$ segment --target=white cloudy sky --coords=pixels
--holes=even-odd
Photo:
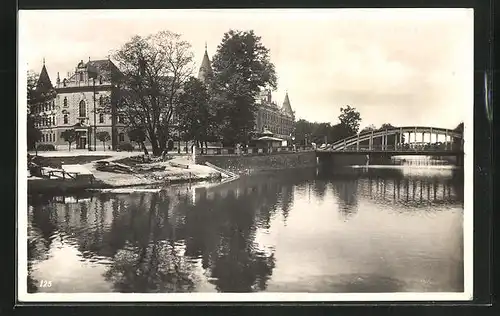
[[[453,128],[471,113],[473,96],[473,11],[463,9],[419,10],[415,9],[343,10],[321,10],[162,10],[146,11],[128,10],[117,11],[20,11],[20,58],[29,68],[39,73],[44,56],[51,80],[55,82],[57,71],[64,77],[81,60],[106,58],[111,51],[118,48],[135,34],[146,35],[162,30],[168,30],[182,34],[184,39],[191,43],[198,67],[203,55],[205,40],[208,44],[208,53],[212,56],[224,33],[230,29],[254,30],[271,52],[271,59],[277,70],[279,87],[273,97],[281,105],[286,89],[297,117],[315,121],[337,123],[341,107],[348,104],[360,111],[363,120],[361,125],[389,123],[396,125],[422,125]]]

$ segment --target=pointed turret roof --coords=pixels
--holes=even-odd
[[[37,82],[36,89],[41,92],[46,92],[52,90],[53,88],[51,81],[46,68],[45,63],[44,63]]]
[[[288,95],[288,93],[286,93],[284,101],[282,107],[283,112],[290,115],[293,115],[293,111],[291,107]]]
[[[198,79],[204,82],[206,79],[208,74],[212,74],[213,70],[212,69],[210,60],[208,54],[207,50],[207,46],[205,43],[205,51],[199,71],[198,78]]]

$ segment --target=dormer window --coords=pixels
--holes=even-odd
[[[80,77],[80,81],[81,81],[85,80],[83,78],[83,72],[81,72],[79,73]]]

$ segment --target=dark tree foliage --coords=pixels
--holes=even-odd
[[[226,145],[233,145],[237,143],[245,143],[249,140],[249,136],[254,128],[254,116],[256,109],[255,99],[262,88],[270,87],[276,89],[277,79],[274,65],[270,62],[269,50],[263,45],[259,36],[255,35],[253,31],[245,31],[231,30],[225,33],[213,59],[213,77],[210,87],[212,98],[211,103],[214,108],[218,128],[217,132]]]
[[[133,127],[129,129],[127,133],[130,140],[130,141],[135,142],[143,149],[145,155],[149,154],[144,142],[146,141],[146,134],[143,128]]]
[[[214,123],[214,114],[211,110],[209,101],[210,99],[207,89],[201,81],[193,77],[192,77],[184,84],[183,93],[179,96],[178,114],[180,130],[185,140],[193,140],[198,143],[202,143],[208,141],[213,130]]]
[[[312,143],[320,144],[327,143],[332,143],[356,134],[359,128],[359,124],[361,120],[360,114],[349,106],[346,108],[341,108],[341,115],[339,116],[341,123],[332,126],[331,123],[326,123],[308,122],[307,120],[301,119],[296,122],[294,130],[295,143],[299,145],[309,145]]]
[[[105,151],[105,146],[106,142],[107,142],[111,139],[110,134],[106,131],[101,131],[96,134],[98,140],[99,139],[103,144],[104,149]]]
[[[75,130],[73,129],[68,129],[62,132],[61,133],[61,138],[65,139],[63,140],[67,142],[68,142],[68,147],[70,151],[71,149],[71,144],[76,141],[76,139],[77,135]]]
[[[348,132],[349,136],[357,134],[361,120],[361,118],[360,114],[356,109],[351,107],[352,106],[347,105],[344,109],[344,107],[341,108],[341,113],[339,117],[339,119],[342,125],[344,125]]]
[[[36,93],[36,85],[38,78],[38,74],[28,70],[27,77],[27,106],[28,104],[27,113],[27,119],[26,124],[27,131],[27,148],[36,150],[37,144],[42,138],[42,134],[40,130],[36,126],[37,120],[33,112],[33,108],[32,108],[38,99]]]

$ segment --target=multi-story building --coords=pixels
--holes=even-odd
[[[255,116],[255,130],[256,134],[266,131],[272,132],[275,136],[288,141],[291,139],[291,135],[293,131],[295,116],[290,103],[288,93],[286,93],[284,101],[281,107],[280,107],[272,100],[271,91],[267,89],[262,91],[257,99],[257,110]],[[198,79],[205,83],[208,79],[208,75],[213,73],[207,51],[205,46],[205,53],[199,70]]]
[[[80,60],[73,73],[68,73],[68,77],[61,80],[58,72],[55,87],[51,82],[44,63],[37,85],[37,90],[56,91],[51,99],[35,105],[32,109],[37,118],[36,122],[43,136],[41,142],[47,144],[52,144],[59,148],[63,148],[69,146],[61,136],[62,132],[68,129],[74,129],[77,133],[77,138],[73,146],[79,149],[94,148],[94,125],[97,132],[105,131],[109,133],[110,139],[106,146],[116,149],[119,143],[128,141],[123,118],[117,114],[117,107],[119,96],[119,88],[118,83],[121,73],[111,60],[90,60],[86,63]],[[103,143],[96,138],[96,150],[102,150]],[[91,69],[97,71],[97,78],[91,78],[88,73]]]
[[[269,131],[273,133],[275,137],[281,138],[287,141],[291,140],[291,135],[293,131],[294,123],[294,113],[291,107],[288,95],[288,93],[286,93],[284,101],[280,108],[272,99],[271,92],[270,90],[263,90],[258,101],[258,108],[255,119],[255,129],[257,133],[261,133],[265,131]]]

